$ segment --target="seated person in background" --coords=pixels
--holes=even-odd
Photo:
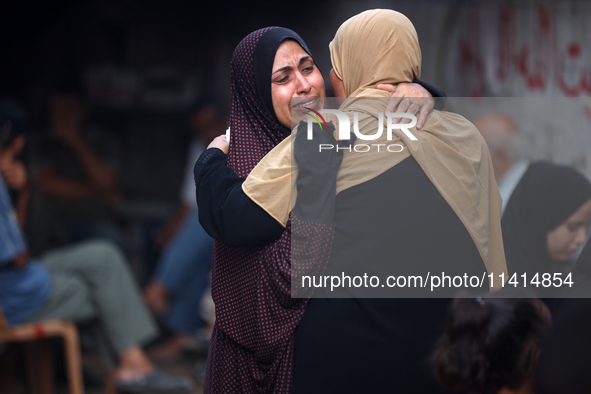
[[[54,137],[48,145],[43,144],[40,149],[41,162],[34,175],[34,182],[42,197],[43,206],[52,216],[49,223],[35,223],[26,230],[32,231],[31,238],[35,251],[40,252],[50,247],[61,246],[84,239],[99,238],[113,241],[126,252],[126,245],[120,230],[115,223],[114,209],[119,203],[121,199],[117,175],[95,151],[84,135],[84,125],[85,107],[75,95],[57,95],[51,102],[50,112],[51,130]],[[53,237],[47,239],[49,228]]]
[[[101,328],[101,344],[108,345],[103,350],[105,355],[114,350],[118,356],[118,363],[114,375],[116,383],[121,389],[133,389],[140,392],[155,390],[166,392],[174,390],[188,390],[193,386],[189,379],[172,377],[156,369],[139,345],[155,337],[156,328],[147,310],[143,304],[138,290],[128,269],[125,259],[119,250],[106,242],[90,241],[62,249],[50,251],[37,260],[30,257],[22,231],[4,180],[9,167],[24,167],[17,158],[25,144],[23,130],[15,127],[11,119],[1,118],[0,123],[2,130],[0,145],[0,162],[2,166],[2,175],[0,179],[0,305],[10,325],[46,319],[61,319],[79,322],[98,318]],[[14,182],[12,177],[6,176],[10,186],[26,183],[26,171],[22,182]],[[13,191],[17,202],[19,189]]]
[[[17,158],[24,155],[25,145],[25,140],[24,136],[15,136],[14,130],[24,130],[28,128],[25,114],[22,108],[14,101],[7,99],[0,100],[0,174],[7,186],[9,195],[13,202],[20,227],[24,227],[27,220],[28,207],[31,195],[31,189],[28,181],[27,170],[23,162]]]
[[[193,166],[207,145],[223,130],[227,127],[228,120],[220,104],[213,103],[201,106],[191,118],[192,128],[197,132],[189,148],[185,176],[181,193],[181,203],[173,219],[160,233],[156,241],[164,249],[156,267],[155,274],[143,292],[144,301],[151,311],[158,316],[164,317],[164,325],[173,335],[163,345],[150,353],[155,359],[173,359],[179,356],[184,345],[193,347],[198,346],[195,336],[201,328],[206,330],[201,337],[208,339],[209,330],[199,312],[201,301],[209,284],[212,262],[213,240],[205,231],[199,222],[199,216],[195,196],[195,185],[193,177]]]
[[[545,305],[537,299],[493,298],[457,298],[452,303],[449,310],[447,326],[433,357],[434,368],[439,381],[449,388],[459,391],[477,394],[533,394],[533,367],[540,353],[539,342],[544,332],[549,328],[551,321],[550,313]]]

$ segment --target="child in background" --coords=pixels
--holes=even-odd
[[[473,393],[484,394],[532,394],[533,366],[540,354],[539,341],[541,336],[551,323],[550,311],[540,300],[532,298],[479,298],[456,298],[450,306],[446,330],[440,341],[433,358],[433,364],[438,380],[447,387],[458,391],[463,390]]]

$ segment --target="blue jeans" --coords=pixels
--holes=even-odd
[[[214,241],[205,231],[200,224],[198,218],[198,210],[194,209],[188,216],[175,236],[165,249],[157,265],[154,277],[163,284],[169,293],[170,308],[165,320],[166,327],[176,333],[194,334],[197,329],[203,326],[204,322],[199,312],[199,308],[202,297],[209,283],[212,264],[213,245]]]

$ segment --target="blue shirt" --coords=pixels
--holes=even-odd
[[[43,266],[36,262],[30,261],[22,268],[14,268],[10,262],[26,250],[26,243],[22,232],[17,222],[15,213],[2,176],[0,176],[0,305],[9,324],[16,324],[24,322],[30,319],[38,312],[48,299],[51,291],[51,282],[49,274]]]

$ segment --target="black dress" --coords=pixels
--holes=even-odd
[[[430,358],[436,339],[442,333],[449,299],[369,298],[312,298],[309,303],[307,310],[296,331],[293,393],[423,393],[446,392],[435,380],[430,363]],[[392,275],[411,275],[436,270],[451,275],[483,275],[485,267],[477,248],[460,220],[427,177],[414,158],[410,157],[383,174],[367,182],[341,192],[336,198],[335,233],[334,246],[326,275],[361,274],[369,269],[367,262],[388,257],[392,262],[388,269]],[[329,294],[328,289],[319,289],[318,296]]]

